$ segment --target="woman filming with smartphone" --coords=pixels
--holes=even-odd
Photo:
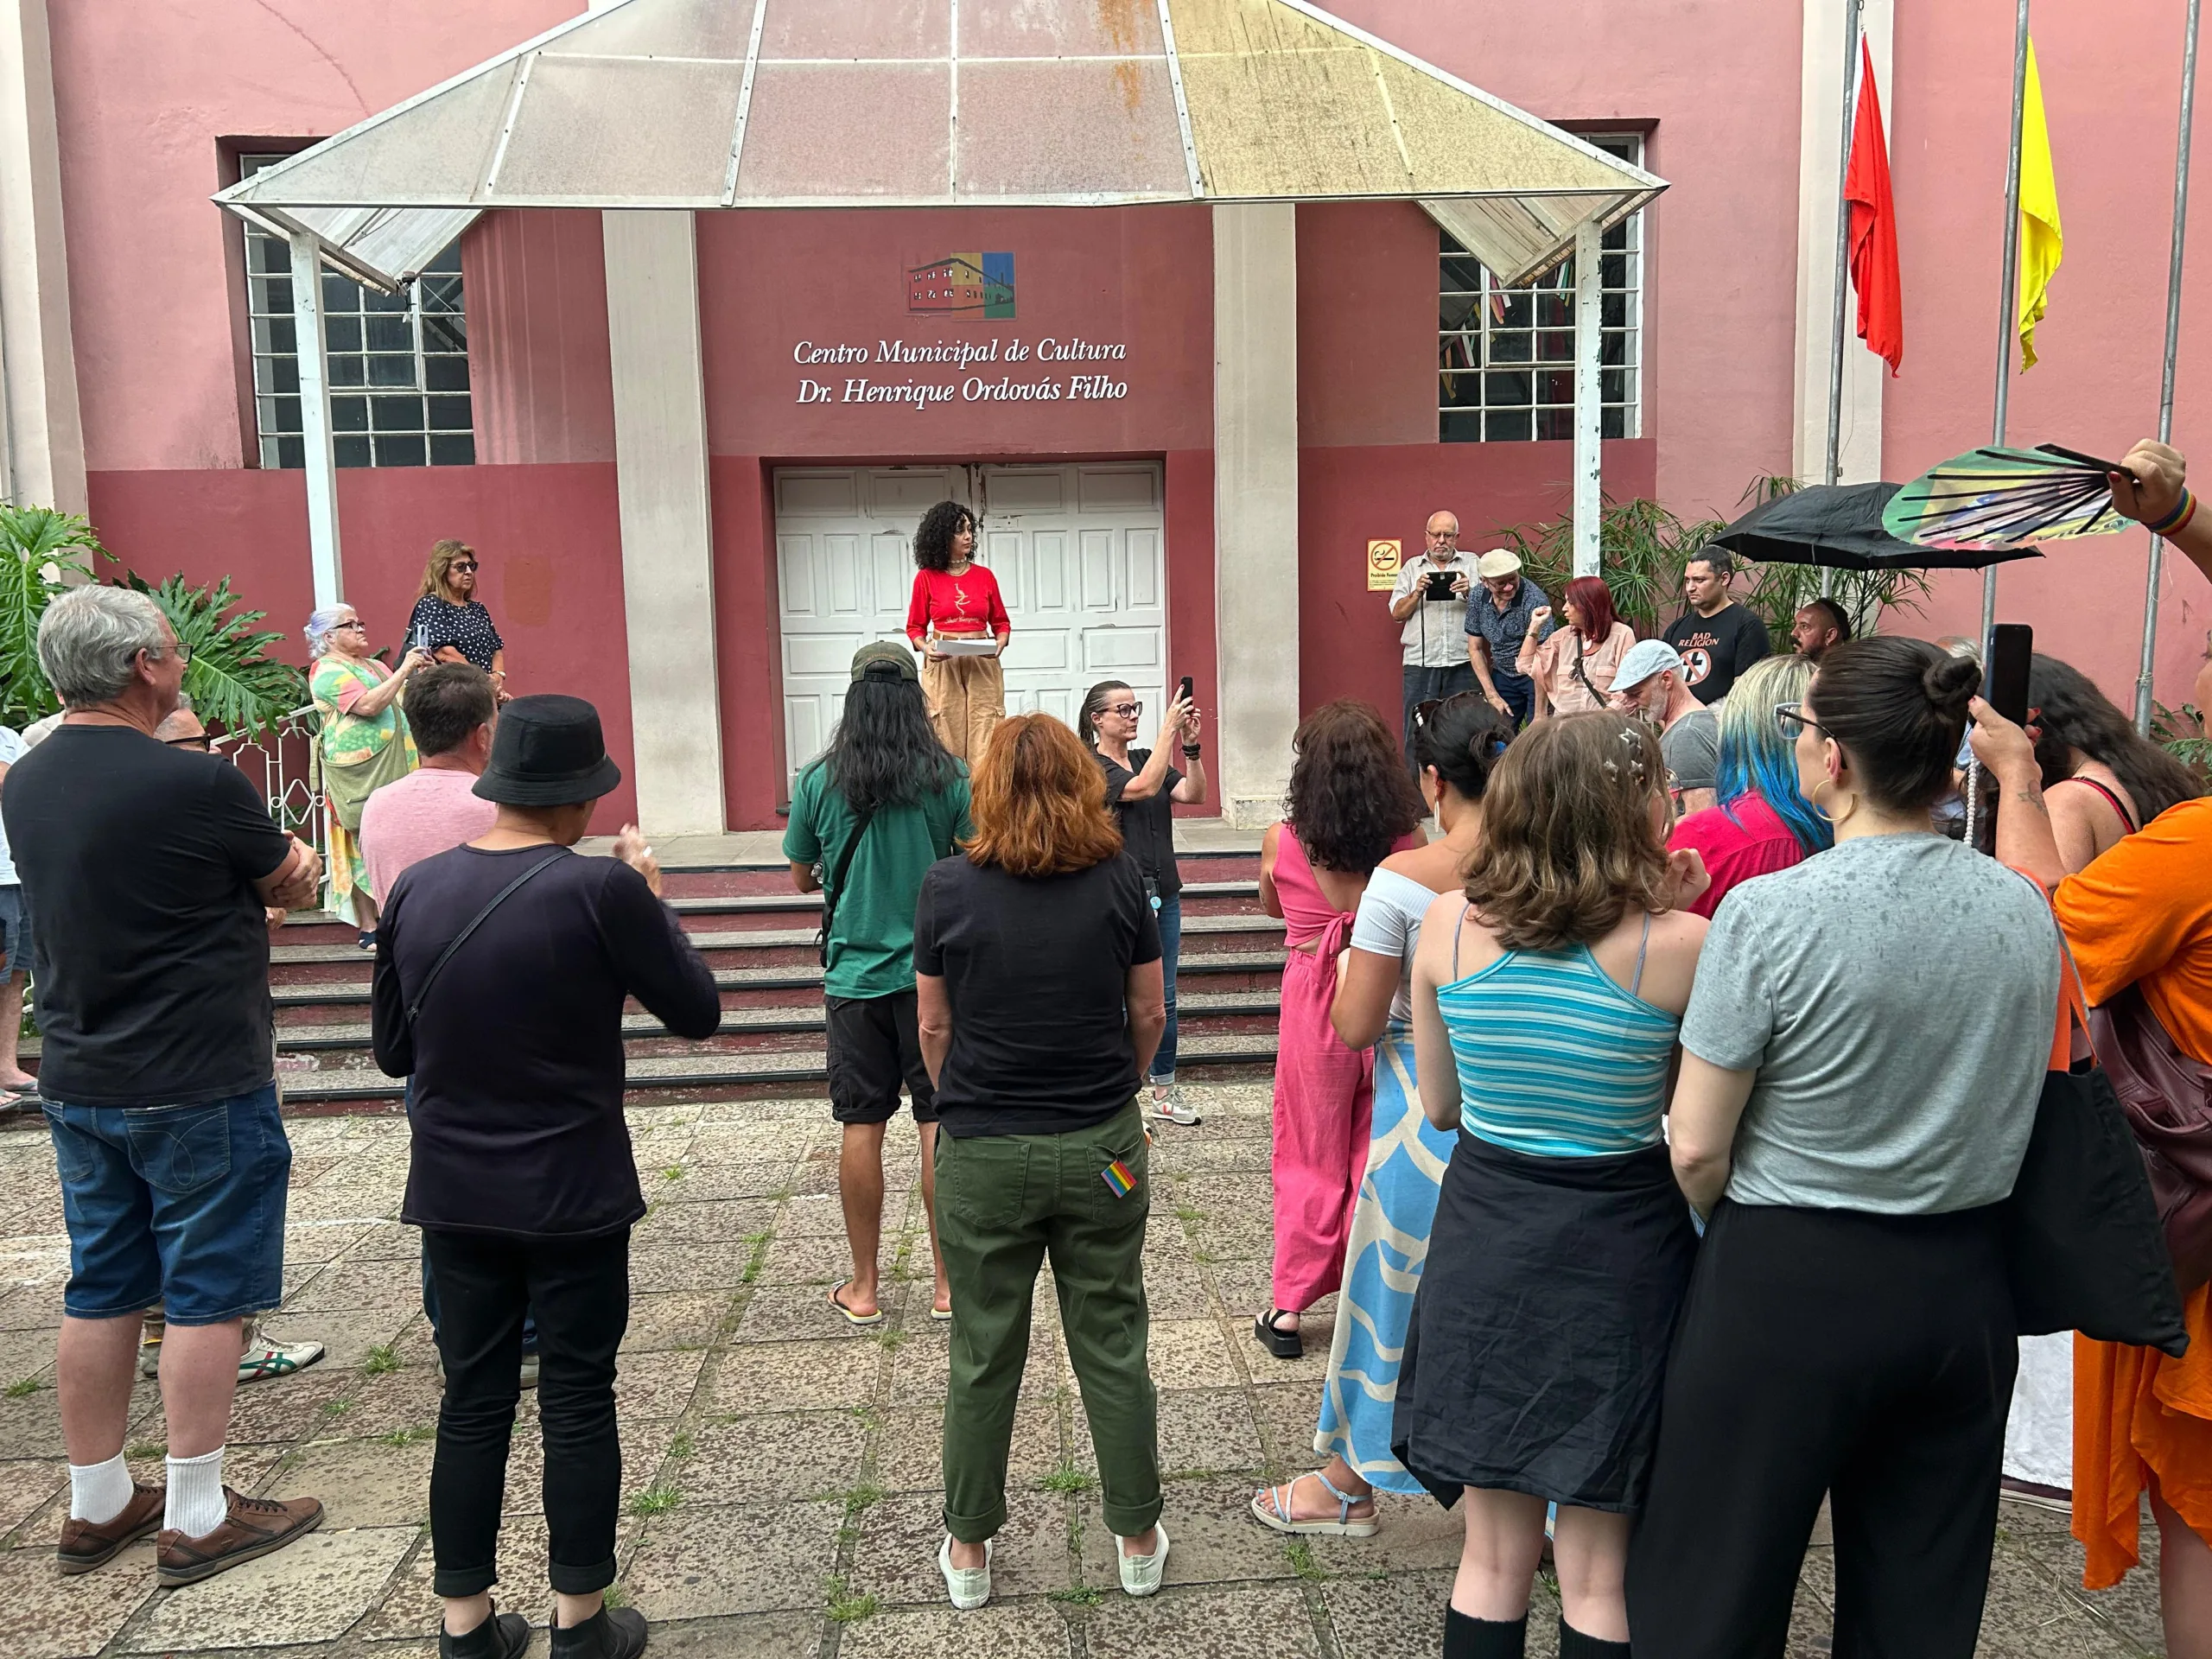
[[[1173,804],[1200,804],[1207,799],[1208,782],[1200,741],[1200,715],[1191,702],[1191,682],[1186,676],[1160,719],[1152,748],[1132,748],[1144,707],[1127,683],[1112,680],[1094,685],[1085,696],[1076,724],[1106,772],[1106,803],[1116,813],[1127,846],[1145,879],[1160,932],[1166,1025],[1148,1071],[1148,1119],[1188,1126],[1200,1122],[1198,1113],[1184,1103],[1175,1086],[1177,1029],[1176,975],[1181,927],[1179,897],[1181,883],[1173,846]]]

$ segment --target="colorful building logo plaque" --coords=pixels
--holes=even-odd
[[[909,315],[972,320],[1008,320],[1015,318],[1014,257],[1011,251],[982,252],[968,251],[950,253],[911,264],[906,272],[907,308]]]

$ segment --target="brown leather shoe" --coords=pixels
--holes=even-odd
[[[226,1521],[213,1532],[200,1538],[188,1538],[176,1529],[163,1529],[157,1536],[157,1581],[162,1587],[173,1587],[198,1581],[283,1548],[320,1526],[324,1512],[321,1501],[309,1497],[279,1502],[243,1497],[226,1486],[224,1490],[228,1507]]]
[[[100,1525],[73,1518],[64,1521],[57,1549],[58,1569],[64,1576],[85,1573],[105,1564],[133,1542],[159,1530],[166,1500],[163,1487],[135,1484],[132,1497],[118,1515]]]

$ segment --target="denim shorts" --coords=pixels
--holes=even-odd
[[[0,885],[0,975],[28,974],[32,968],[33,938],[30,911],[20,884]]]
[[[43,1104],[56,1154],[71,1247],[71,1274],[63,1300],[68,1316],[87,1319],[119,1318],[162,1304],[169,1324],[182,1326],[213,1325],[274,1308],[281,1300],[284,1224],[291,1154],[272,1084],[245,1094],[203,1104],[93,1108],[48,1100]]]

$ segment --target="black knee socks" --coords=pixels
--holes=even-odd
[[[1447,1605],[1442,1659],[1524,1659],[1527,1617],[1509,1623],[1476,1619]]]
[[[1576,1630],[1567,1624],[1563,1615],[1560,1621],[1558,1647],[1560,1659],[1629,1659],[1631,1645],[1628,1643],[1601,1640]]]

